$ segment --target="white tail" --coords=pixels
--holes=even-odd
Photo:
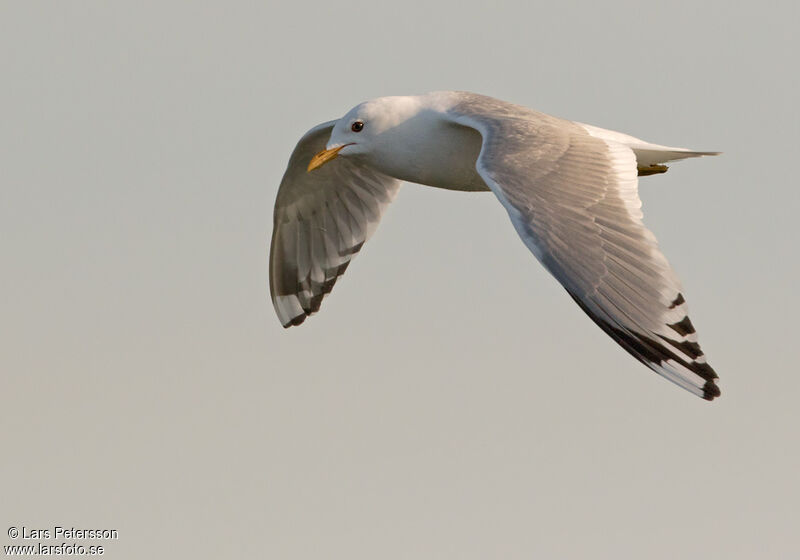
[[[637,160],[637,165],[640,170],[654,166],[654,173],[666,171],[666,167],[662,169],[657,166],[664,163],[688,158],[719,155],[721,152],[694,151],[683,148],[673,147],[649,143],[629,135],[581,123],[588,133],[592,136],[619,143],[630,147],[635,153]]]

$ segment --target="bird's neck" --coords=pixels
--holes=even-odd
[[[373,154],[371,164],[384,173],[402,180],[440,188],[465,191],[485,191],[489,190],[477,172],[475,164],[482,145],[482,137],[476,130],[454,123],[444,111],[424,108],[413,117],[383,134],[380,149]]]

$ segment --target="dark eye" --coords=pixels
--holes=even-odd
[[[351,126],[351,130],[354,132],[360,132],[364,127],[364,123],[361,121],[355,121]]]

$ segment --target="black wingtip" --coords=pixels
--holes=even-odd
[[[304,315],[299,315],[294,317],[289,321],[281,326],[286,329],[302,324],[308,316],[307,314],[302,314]]]
[[[720,396],[721,392],[716,383],[718,376],[712,367],[705,361],[697,362],[697,358],[704,358],[702,351],[696,342],[686,340],[679,342],[657,334],[662,342],[644,335],[630,332],[620,329],[596,316],[581,299],[570,293],[574,300],[589,317],[605,332],[630,354],[639,361],[671,381],[683,386],[674,379],[666,375],[654,366],[670,361],[676,362],[705,381],[702,388],[701,398],[710,401]],[[687,315],[680,322],[666,325],[682,336],[695,333],[695,329]],[[673,302],[675,307],[683,303],[683,297],[680,293]],[[688,360],[671,350],[670,346],[679,350],[686,356],[691,357]],[[696,384],[693,388],[683,387],[696,394]]]
[[[703,391],[703,396],[702,398],[708,401],[712,401],[721,395],[720,388],[715,384],[715,380],[709,380],[704,384]]]

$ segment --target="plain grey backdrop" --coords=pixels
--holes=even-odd
[[[120,539],[104,543],[107,558],[441,559],[528,558],[796,558],[800,555],[798,413],[798,127],[797,2],[361,2],[338,0],[322,2],[1,2],[0,7],[0,344],[2,545],[23,542],[6,536],[7,526],[116,528]],[[317,314],[299,328],[281,329],[268,299],[267,267],[274,198],[290,152],[304,131],[373,96],[422,93],[440,88],[475,91],[661,143],[726,153],[680,164],[640,183],[646,221],[681,278],[701,343],[721,378],[722,399],[709,404],[677,388],[636,362],[593,325],[524,247],[493,194],[455,193],[405,184],[380,227]]]

